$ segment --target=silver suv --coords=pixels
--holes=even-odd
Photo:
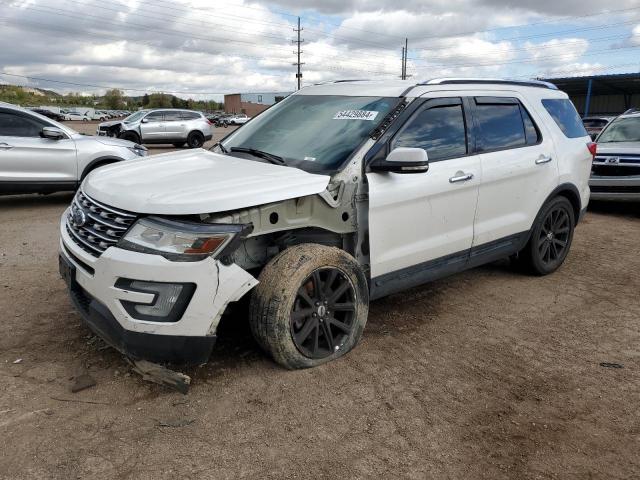
[[[100,123],[97,130],[97,135],[116,137],[139,143],[150,144],[172,144],[176,147],[182,147],[186,143],[189,148],[201,148],[207,140],[212,138],[211,124],[202,113],[189,110],[171,109],[156,109],[152,110],[141,110],[134,113],[122,120]]]
[[[597,154],[593,162],[590,182],[591,198],[595,200],[621,200],[640,201],[640,111],[632,110],[624,113],[608,124],[596,139],[597,145]]]
[[[125,140],[101,138],[82,135],[70,128],[40,114],[6,103],[0,102],[0,194],[29,193],[49,193],[57,191],[74,190],[89,172],[103,165],[145,156],[147,152],[145,147]]]

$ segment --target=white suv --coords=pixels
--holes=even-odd
[[[129,164],[109,166],[89,176],[61,220],[60,270],[69,287],[72,299],[91,328],[119,350],[132,357],[158,361],[205,363],[214,343],[218,322],[230,303],[250,294],[249,322],[256,340],[278,363],[289,368],[312,367],[350,352],[363,334],[370,300],[511,255],[538,276],[551,273],[562,264],[570,248],[575,226],[588,204],[588,181],[594,149],[568,96],[545,83],[443,79],[416,84],[405,82],[339,82],[303,88],[229,135],[211,151],[171,153]]]

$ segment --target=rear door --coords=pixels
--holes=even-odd
[[[464,268],[473,239],[473,225],[481,173],[479,157],[474,154],[468,136],[470,116],[466,115],[462,98],[428,98],[390,141],[387,152],[399,147],[423,147],[429,155],[429,170],[425,173],[407,174],[372,172],[367,174],[369,193],[370,260],[374,291],[378,288],[395,290],[422,283],[445,273]]]
[[[143,142],[161,143],[162,141],[166,141],[164,117],[164,111],[155,111],[146,115],[141,121],[140,128]]]
[[[523,98],[511,97],[478,96],[471,99],[477,136],[477,144],[482,166],[482,179],[479,192],[473,244],[474,248],[493,242],[498,242],[519,234],[526,235],[544,201],[558,184],[558,163],[554,155],[554,145],[550,135],[541,121],[537,121],[531,113],[535,110],[527,107]]]
[[[53,126],[38,118],[22,112],[0,108],[0,182],[47,183],[74,183],[78,178],[75,141],[69,137],[59,140],[41,138],[40,133],[45,126]]]
[[[168,140],[172,140],[185,139],[186,137],[184,134],[185,122],[182,116],[182,112],[178,110],[168,110],[164,112],[165,138]]]

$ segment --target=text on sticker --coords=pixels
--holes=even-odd
[[[346,110],[344,111],[340,111],[335,114],[333,118],[335,120],[363,120],[372,121],[375,119],[379,112],[375,111],[357,110]]]

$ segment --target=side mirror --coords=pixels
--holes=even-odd
[[[427,172],[429,168],[428,155],[425,149],[420,148],[398,147],[391,151],[384,160],[380,160],[376,161],[371,164],[371,171],[378,172],[411,173],[422,173]]]
[[[64,132],[59,128],[57,127],[44,127],[40,133],[40,137],[55,140],[60,140],[66,137]]]
[[[147,123],[150,121],[146,118],[143,118],[141,121],[141,123]]]

